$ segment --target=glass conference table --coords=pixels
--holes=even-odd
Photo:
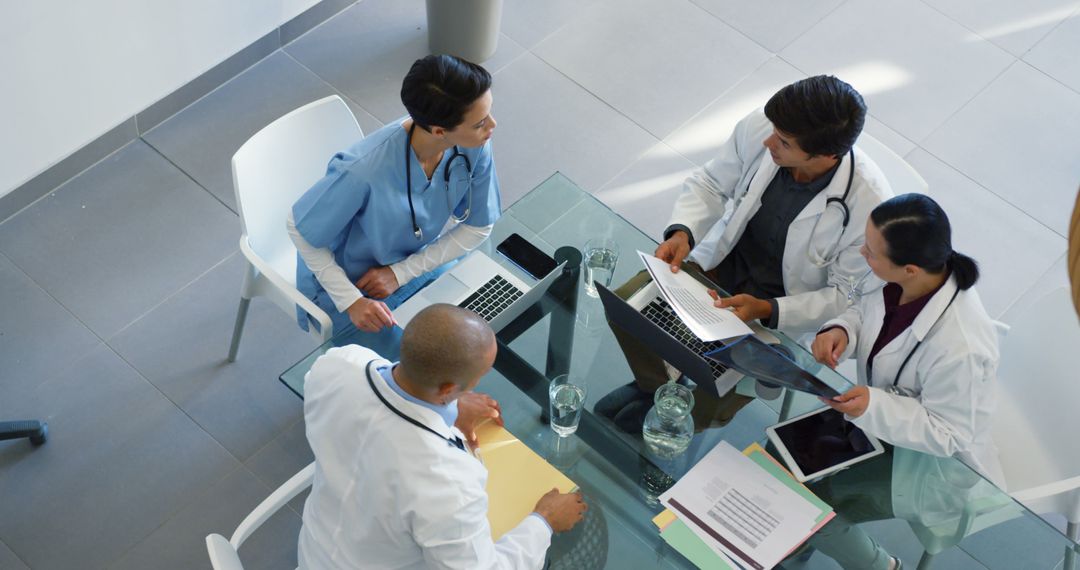
[[[550,568],[692,568],[691,563],[664,542],[651,520],[662,508],[656,498],[722,439],[739,449],[766,441],[765,428],[778,421],[822,406],[813,396],[791,392],[774,399],[754,398],[722,427],[699,426],[687,452],[675,460],[661,460],[647,453],[640,434],[623,433],[613,422],[591,411],[599,398],[631,381],[631,372],[606,321],[600,300],[584,294],[579,248],[591,237],[612,237],[619,243],[620,257],[612,283],[619,285],[643,269],[635,251],[653,252],[657,243],[558,172],[505,211],[481,249],[528,283],[536,282],[493,250],[509,234],[516,232],[549,254],[568,261],[565,271],[542,300],[497,334],[500,348],[494,367],[477,388],[500,401],[507,429],[578,484],[591,507],[585,520],[572,531],[555,537],[549,554]],[[862,528],[913,569],[925,550],[935,554],[935,568],[1059,568],[1070,542],[1061,532],[984,481],[957,460],[936,458],[907,450],[895,450],[905,454],[904,466],[893,478],[920,477],[920,488],[934,489],[907,506],[905,518],[863,523]],[[555,436],[546,423],[549,378],[566,372],[587,386],[586,411],[576,434],[566,439]],[[397,360],[401,330],[396,328],[376,334],[357,331],[337,336],[283,373],[280,380],[302,398],[303,378],[315,359],[330,347],[351,344],[366,345],[390,360]],[[792,340],[779,335],[800,365],[842,393],[852,382],[815,362],[808,352]],[[786,560],[785,568],[837,568],[836,563],[819,552]],[[753,394],[751,380],[739,389]]]

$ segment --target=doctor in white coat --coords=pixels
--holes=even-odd
[[[586,508],[579,493],[560,494],[556,489],[540,498],[533,513],[495,542],[487,520],[486,469],[470,452],[473,429],[480,420],[499,417],[498,405],[489,397],[471,392],[491,367],[497,350],[494,334],[483,319],[471,312],[449,305],[434,305],[420,312],[403,332],[400,364],[391,363],[368,349],[355,345],[331,349],[317,360],[305,379],[305,417],[307,438],[315,456],[316,469],[311,492],[305,505],[298,549],[299,566],[303,569],[541,569],[552,533],[566,531],[580,521]]]
[[[735,311],[744,321],[759,320],[763,325],[793,333],[810,333],[846,309],[851,291],[879,288],[859,253],[864,237],[864,221],[875,206],[892,195],[888,184],[874,162],[854,145],[865,123],[866,107],[860,94],[850,85],[832,76],[813,76],[788,85],[773,95],[763,108],[742,119],[714,158],[686,180],[656,255],[677,272],[684,260],[698,266],[712,281],[734,296],[722,299],[714,292],[716,306]],[[634,382],[603,397],[594,408],[625,431],[639,433],[655,389],[675,375],[643,342],[614,325],[612,329],[633,373]],[[725,425],[750,399],[733,392],[719,396],[699,390],[695,395],[695,426]],[[614,291],[626,300],[650,281],[644,271]]]
[[[904,194],[883,203],[873,210],[867,223],[863,254],[874,273],[888,284],[881,290],[865,295],[839,317],[825,324],[812,345],[815,358],[830,367],[853,355],[857,360],[858,386],[826,402],[867,433],[898,447],[891,456],[892,469],[876,482],[891,512],[869,513],[861,506],[861,521],[894,516],[933,525],[958,515],[966,496],[978,488],[978,478],[963,476],[964,467],[908,451],[959,459],[995,484],[1002,485],[1004,480],[991,434],[991,421],[995,406],[995,379],[999,356],[996,330],[973,287],[979,275],[975,261],[951,248],[951,229],[946,215],[932,198],[919,194]],[[872,540],[857,528],[845,529],[846,538],[830,552],[827,537],[838,535],[836,525],[824,531],[826,545],[815,545],[848,567],[874,567],[872,559],[881,560],[880,547],[871,548]],[[866,554],[861,561],[850,559],[859,552]],[[860,493],[872,495],[865,482]]]
[[[670,263],[674,272],[685,258],[717,276],[719,285],[738,295],[719,301],[718,306],[731,308],[745,320],[757,319],[787,332],[810,332],[845,309],[851,288],[872,289],[875,284],[861,283],[868,270],[858,251],[863,241],[863,221],[876,205],[891,196],[891,189],[877,165],[854,145],[865,120],[866,108],[859,93],[846,83],[832,76],[813,76],[780,89],[764,107],[741,120],[719,154],[685,181],[656,256]]]

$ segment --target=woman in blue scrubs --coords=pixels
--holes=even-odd
[[[498,183],[489,141],[496,123],[492,115],[491,75],[481,67],[449,55],[428,56],[415,62],[402,83],[401,98],[409,116],[390,123],[334,156],[329,163],[326,175],[295,202],[288,220],[289,232],[298,249],[297,288],[330,314],[336,333],[355,328],[371,332],[394,325],[391,310],[436,276],[440,267],[482,244],[501,212]],[[300,327],[308,329],[308,317],[299,313]]]

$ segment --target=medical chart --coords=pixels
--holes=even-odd
[[[639,255],[664,298],[692,333],[703,341],[714,341],[734,338],[752,334],[752,329],[730,310],[716,308],[706,286],[684,271],[672,274],[669,264],[646,253],[638,251]]]

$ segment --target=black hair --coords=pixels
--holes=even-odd
[[[966,290],[975,284],[979,277],[978,263],[969,256],[954,251],[951,242],[951,227],[947,215],[934,200],[923,194],[910,193],[897,196],[878,205],[870,214],[870,219],[883,236],[887,247],[887,257],[896,265],[915,265],[933,274],[939,274],[949,268],[960,290]]]
[[[491,88],[492,80],[490,73],[481,66],[450,55],[429,55],[414,62],[403,81],[400,95],[403,103],[416,125],[428,131],[434,126],[452,129],[461,124],[468,108]]]
[[[780,89],[766,104],[764,110],[767,117],[777,129],[794,137],[800,148],[812,156],[825,155],[841,156],[849,151],[862,131],[865,122],[866,106],[862,97],[851,85],[833,76],[818,75],[801,80]]]

